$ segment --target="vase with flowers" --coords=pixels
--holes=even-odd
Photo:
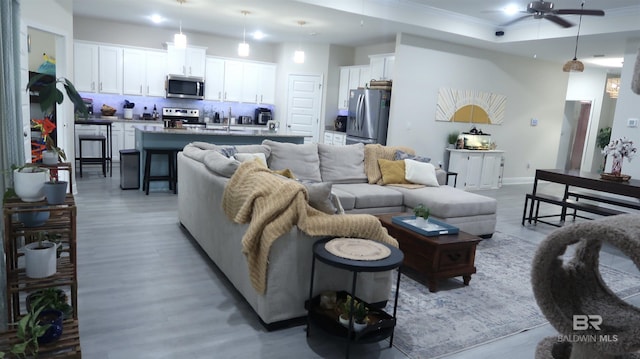
[[[631,176],[622,175],[622,163],[624,158],[627,158],[629,162],[637,152],[636,146],[634,148],[633,142],[625,137],[624,137],[613,140],[603,149],[602,153],[606,156],[611,156],[612,160],[612,168],[610,173],[604,173],[603,178],[610,178],[620,180],[628,180]]]

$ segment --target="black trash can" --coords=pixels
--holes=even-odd
[[[135,149],[124,149],[119,151],[120,155],[120,186],[122,190],[131,189],[140,189],[140,152]]]

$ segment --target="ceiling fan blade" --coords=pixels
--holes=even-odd
[[[544,18],[553,22],[565,28],[568,28],[574,26],[574,24],[555,15],[551,14],[547,14],[543,16]]]
[[[505,23],[498,26],[508,26],[513,24],[524,19],[534,16],[532,15],[525,15]]]
[[[602,10],[592,10],[586,9],[588,10],[576,9],[559,9],[553,11],[553,14],[564,15],[583,15],[600,16],[604,16],[605,12]]]

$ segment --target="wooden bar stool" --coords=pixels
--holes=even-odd
[[[83,175],[83,164],[101,164],[104,177],[106,177],[106,164],[107,160],[106,151],[106,137],[102,135],[78,135],[79,145],[79,157],[76,159],[79,160],[79,173],[81,178]],[[83,157],[83,142],[87,142],[91,143],[98,142],[100,143],[100,148],[101,152],[100,157]]]
[[[148,196],[151,181],[168,181],[170,190],[173,190],[173,194],[177,193],[177,172],[175,164],[176,150],[174,149],[148,148],[144,148],[145,153],[145,164],[143,182],[143,189]],[[159,175],[151,175],[151,164],[153,155],[161,155],[166,156],[168,167],[168,173]]]

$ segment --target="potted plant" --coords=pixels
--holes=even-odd
[[[34,307],[42,307],[45,309],[52,309],[61,311],[65,318],[73,316],[72,315],[73,308],[68,304],[68,297],[65,291],[59,288],[52,287],[52,288],[41,289],[31,293],[26,298],[26,307],[29,312]]]
[[[416,218],[416,226],[421,227],[425,226],[428,221],[429,215],[430,217],[430,212],[429,208],[428,208],[422,204],[418,204],[413,210],[414,214]]]
[[[633,143],[633,141],[626,138],[627,137],[623,137],[612,141],[602,150],[602,154],[607,155],[612,154],[612,169],[610,175],[618,177],[622,177],[621,172],[622,162],[624,158],[627,158],[629,162],[634,156],[636,154],[637,150]]]
[[[18,323],[13,324],[17,326],[16,335],[20,341],[12,346],[9,352],[17,357],[21,357],[25,358],[30,357],[37,358],[39,351],[39,338],[45,335],[45,334],[53,325],[45,320],[41,320],[41,316],[44,309],[43,307],[36,307],[21,318]],[[4,357],[6,353],[0,351],[0,357]],[[60,333],[62,328],[60,326]]]
[[[44,183],[43,190],[48,204],[53,205],[63,204],[65,201],[67,190],[68,181],[60,181],[58,175],[58,168],[50,168],[50,180]]]
[[[342,312],[340,315],[339,320],[342,325],[348,328],[350,320],[351,312],[353,316],[353,328],[356,333],[362,330],[368,325],[366,320],[368,312],[368,308],[366,306],[363,302],[357,300],[348,294],[346,300],[342,304]],[[353,313],[351,310],[353,304]]]
[[[459,133],[458,131],[453,131],[448,134],[447,137],[448,148],[455,148],[455,145],[458,139]]]
[[[56,145],[54,140],[51,135],[56,126],[48,117],[43,119],[35,119],[31,120],[32,124],[32,128],[36,129],[40,131],[45,145],[45,149],[42,153],[42,163],[48,165],[55,165],[59,162],[66,161],[66,156],[64,151]]]
[[[45,199],[44,191],[44,184],[47,180],[48,170],[44,168],[33,166],[18,166],[12,165],[13,177],[13,182],[14,184],[13,191],[9,191],[9,195],[14,194],[21,198],[22,201],[27,202],[35,202],[43,200]]]
[[[58,244],[49,241],[49,234],[44,231],[39,231],[35,233],[37,241],[24,245],[25,261],[25,266],[26,276],[30,278],[43,278],[48,277],[56,273],[57,269],[57,252]]]

